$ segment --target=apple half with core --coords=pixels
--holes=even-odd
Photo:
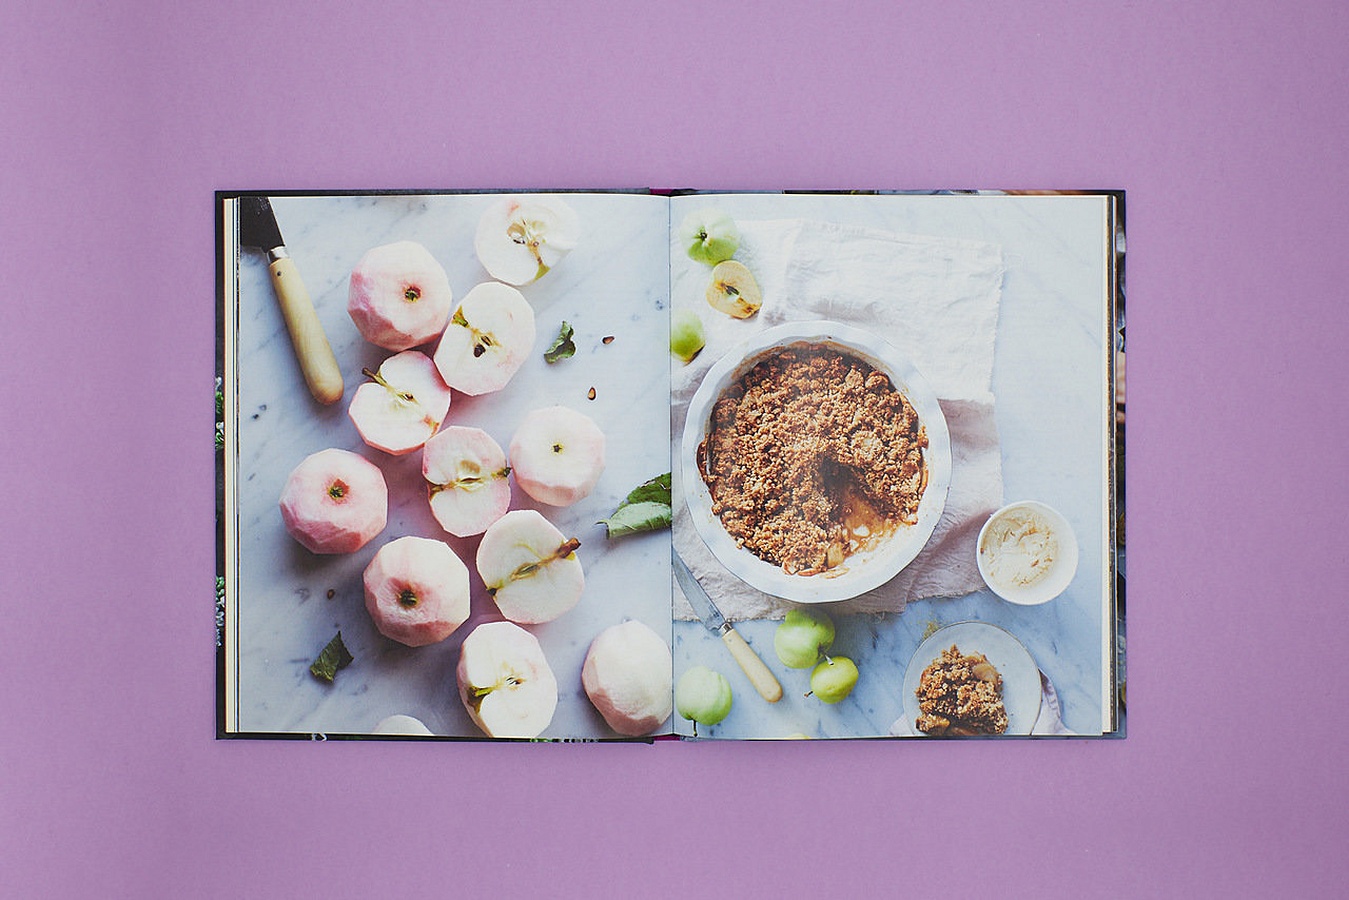
[[[522,294],[513,287],[495,282],[486,282],[471,289],[451,316],[435,352],[434,361],[444,380],[449,386],[463,393],[475,396],[500,390],[508,383],[531,353],[536,337],[535,319],[532,307]]]
[[[424,246],[412,241],[401,241],[373,248],[363,256],[351,273],[348,298],[348,313],[365,340],[389,350],[402,351],[430,341],[444,329],[453,304],[453,295],[445,270]]]
[[[666,641],[647,625],[634,619],[605,629],[592,641],[583,664],[582,683],[589,699],[613,730],[628,737],[651,733],[668,719],[672,710],[672,654]]]
[[[308,456],[290,472],[280,497],[279,505],[285,528],[298,542],[316,554],[349,553],[361,548],[384,529],[387,521],[388,499],[387,485],[379,468],[357,453],[331,447]]]
[[[582,566],[574,551],[581,545],[576,538],[568,539],[537,510],[512,510],[486,528],[477,551],[476,566],[488,592],[505,618],[521,624],[536,624],[552,621],[575,607],[583,593],[585,581]]]
[[[680,678],[675,691],[675,705],[681,717],[694,723],[694,734],[696,737],[698,724],[713,726],[724,720],[731,710],[733,697],[729,682],[722,674],[700,665],[687,669]]]
[[[750,270],[739,261],[727,260],[716,265],[712,273],[712,278],[706,292],[706,300],[714,309],[736,318],[747,318],[755,314],[762,306],[762,295],[758,284]]]
[[[411,647],[424,646],[444,640],[469,618],[470,594],[468,569],[449,545],[442,541],[414,536],[403,536],[383,545],[365,569],[363,579],[366,607],[377,629],[384,636]]]
[[[740,233],[733,219],[723,211],[713,208],[705,208],[692,211],[685,216],[677,232],[679,243],[693,260],[712,266],[731,258],[740,246]]]
[[[512,622],[489,622],[477,626],[464,640],[457,669],[457,679],[461,701],[474,723],[490,737],[531,739],[539,736],[550,724],[558,702],[558,684],[536,637]]]
[[[531,283],[545,274],[576,246],[579,236],[579,218],[573,209],[560,199],[550,197],[512,196],[500,199],[483,212],[475,235],[474,246],[480,262],[493,278],[516,286]]]
[[[816,666],[811,674],[810,681],[811,693],[825,704],[836,704],[848,696],[857,682],[859,673],[856,665],[851,659],[841,656],[827,657]]]
[[[783,621],[778,625],[774,635],[774,649],[780,661],[788,667],[801,669],[814,667],[822,654],[831,646],[835,637],[835,626],[828,614],[821,610],[810,608],[793,608],[788,611]]]
[[[459,538],[480,534],[508,511],[512,499],[508,476],[510,471],[505,454],[498,443],[482,429],[466,426],[449,426],[427,440],[423,449],[422,472],[427,484],[428,496],[433,516],[446,531]]]
[[[509,456],[516,482],[528,495],[539,502],[558,507],[567,507],[590,494],[604,469],[606,442],[603,432],[589,416],[564,406],[554,406],[535,410],[526,415],[513,436],[509,450]]]
[[[394,455],[404,455],[422,446],[439,428],[447,413],[451,402],[451,390],[444,382],[430,357],[416,350],[406,350],[385,360],[376,372],[366,368],[361,371],[371,380],[357,387],[347,412],[366,445]]]

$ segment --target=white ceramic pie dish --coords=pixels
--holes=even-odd
[[[855,327],[827,321],[790,322],[763,331],[726,354],[711,367],[691,399],[680,445],[679,461],[685,498],[696,531],[721,565],[754,588],[774,596],[801,603],[833,602],[853,598],[887,583],[915,559],[930,537],[943,510],[951,478],[950,436],[937,397],[913,364],[879,336]],[[700,448],[706,435],[712,408],[724,391],[768,353],[796,344],[823,344],[850,354],[889,376],[893,385],[909,399],[927,433],[928,482],[919,506],[917,524],[898,527],[875,546],[850,555],[841,566],[813,575],[793,575],[738,545],[712,510],[712,498],[698,466]]]

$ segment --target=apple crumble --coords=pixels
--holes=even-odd
[[[914,408],[887,375],[854,356],[823,343],[802,343],[775,350],[762,357],[715,401],[699,462],[716,514],[736,543],[792,575],[815,575],[840,566],[848,556],[870,546],[901,524],[914,524],[929,475],[924,456],[928,436]]]
[[[924,669],[917,691],[920,713],[915,723],[918,730],[931,735],[961,736],[1005,733],[1008,725],[1007,713],[1002,698],[1002,676],[983,654],[963,655],[955,644]]]

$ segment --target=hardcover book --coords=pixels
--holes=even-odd
[[[714,192],[642,191],[217,192],[218,278],[217,733],[220,738],[564,740],[1109,737],[1124,736],[1124,195],[1123,191]]]

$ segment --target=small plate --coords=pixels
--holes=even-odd
[[[943,651],[955,645],[965,654],[982,653],[1003,677],[1003,701],[1008,717],[1007,735],[1029,735],[1038,718],[1043,694],[1038,667],[1025,646],[1014,636],[1000,627],[978,621],[965,621],[941,628],[921,643],[908,664],[903,683],[903,697],[907,724],[915,735],[926,736],[913,726],[920,713],[916,692],[924,669],[938,658]]]
[[[889,344],[872,332],[830,321],[792,322],[767,329],[726,354],[711,367],[691,399],[681,442],[680,461],[684,493],[695,529],[719,562],[747,584],[765,593],[800,603],[819,603],[852,599],[889,581],[913,561],[929,540],[943,509],[950,484],[952,465],[949,432],[936,394],[911,362]],[[812,575],[791,575],[737,544],[712,510],[712,499],[698,467],[698,449],[706,434],[713,405],[728,387],[769,352],[796,344],[823,344],[853,355],[887,375],[913,406],[927,434],[928,483],[918,509],[918,522],[911,526],[901,526],[877,546],[852,555],[838,569]]]

